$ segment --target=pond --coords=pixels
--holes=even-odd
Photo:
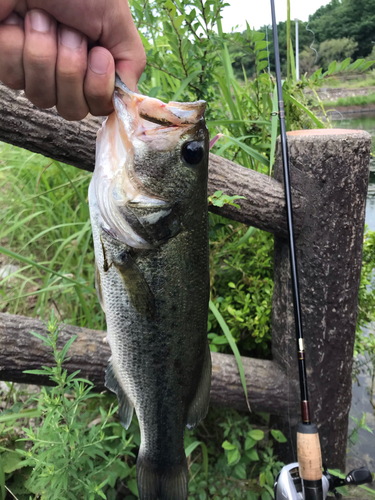
[[[375,469],[375,360],[368,356],[359,358],[356,364],[356,368],[358,371],[357,380],[353,385],[353,393],[352,404],[350,412],[349,435],[355,438],[356,428],[358,427],[354,419],[360,420],[365,413],[366,415],[366,424],[374,433],[373,435],[363,428],[358,431],[356,444],[349,444],[347,463],[348,470],[365,464],[373,473]],[[342,117],[332,122],[333,127],[338,128],[363,129],[369,132],[373,137],[372,151],[375,155],[375,114],[366,113],[362,115],[355,114]],[[375,231],[375,156],[370,163],[370,182],[368,192],[366,208],[366,223],[370,230]],[[369,325],[368,330],[375,333],[375,322]]]

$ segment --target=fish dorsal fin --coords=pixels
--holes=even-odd
[[[108,366],[106,370],[105,377],[105,385],[108,389],[116,394],[118,399],[119,405],[119,417],[121,425],[126,429],[128,429],[130,425],[132,419],[133,413],[133,406],[126,395],[123,389],[120,385],[116,376],[112,363],[112,358],[110,358]]]
[[[186,426],[190,429],[194,428],[200,421],[204,419],[208,411],[210,394],[211,378],[212,369],[210,349],[209,348],[208,343],[206,343],[206,351],[201,376],[195,396],[188,410]]]

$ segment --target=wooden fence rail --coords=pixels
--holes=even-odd
[[[313,418],[320,428],[323,458],[330,466],[343,468],[345,464],[347,427],[351,398],[351,373],[361,267],[365,210],[369,171],[371,137],[367,132],[348,130],[317,130],[289,133],[289,150],[296,230],[296,245],[300,274],[302,315],[307,355],[307,367]],[[289,271],[285,210],[281,171],[281,156],[278,150],[275,167],[275,179],[244,168],[214,155],[210,155],[208,195],[219,189],[227,194],[246,196],[240,201],[241,211],[232,207],[210,208],[214,212],[275,234],[273,316],[272,320],[273,338],[272,345],[273,361],[243,359],[251,405],[254,410],[271,412],[275,416],[275,425],[284,430],[292,444],[297,416],[287,419],[286,414],[293,415],[298,407],[299,392]],[[38,110],[18,92],[10,91],[0,84],[0,139],[90,171],[94,164],[94,142],[99,120],[91,118],[79,123],[67,123],[52,110]],[[40,331],[44,329],[40,322],[21,317],[1,314],[0,319],[0,379],[25,381],[22,370],[47,364],[47,354],[36,340],[27,335],[30,329]],[[74,346],[70,369],[82,368],[83,375],[102,387],[103,373],[109,354],[108,347],[101,341],[103,333],[66,326],[62,338],[76,333],[80,336]],[[213,354],[213,378],[211,402],[244,410],[245,403],[235,361],[232,356]],[[291,447],[286,446],[281,452],[286,460],[292,459]],[[28,377],[28,381],[42,382]]]
[[[0,379],[24,383],[33,383],[41,385],[50,385],[50,380],[37,375],[24,374],[24,370],[37,369],[43,366],[53,366],[52,352],[41,341],[30,334],[31,331],[45,335],[47,330],[45,324],[39,320],[16,315],[0,313]],[[275,412],[286,415],[289,409],[288,403],[293,409],[298,408],[297,400],[291,395],[288,402],[288,388],[286,376],[274,361],[261,360],[243,357],[243,361],[252,411]],[[94,383],[98,391],[104,390],[104,376],[111,350],[105,340],[106,332],[77,327],[70,325],[60,325],[61,329],[58,342],[61,347],[74,335],[78,336],[69,351],[69,360],[64,365],[70,374],[79,369],[82,376]],[[211,353],[213,366],[212,373],[211,403],[218,406],[234,408],[238,410],[247,411],[247,406],[236,363],[234,356],[216,353]]]
[[[23,93],[11,90],[0,83],[0,140],[29,150],[88,171],[93,171],[95,162],[95,146],[96,134],[101,122],[99,118],[90,117],[80,122],[68,122],[59,116],[55,109],[45,110],[33,106],[25,97]],[[228,205],[221,208],[209,208],[214,212],[227,217],[281,236],[287,236],[287,227],[285,213],[285,204],[282,184],[271,177],[241,167],[230,161],[211,154],[210,156],[208,194],[212,194],[218,190],[223,190],[228,196],[241,195],[247,199],[236,202],[241,206],[240,210]],[[303,223],[305,206],[303,197],[299,192],[293,191],[296,231],[299,232]]]

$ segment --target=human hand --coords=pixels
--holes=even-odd
[[[27,97],[35,105],[42,108],[49,108],[56,105],[58,111],[66,120],[79,120],[85,117],[88,112],[98,116],[109,114],[113,110],[111,100],[114,88],[115,69],[130,89],[134,90],[146,64],[146,56],[126,0],[0,0],[0,81],[12,89],[24,89]]]

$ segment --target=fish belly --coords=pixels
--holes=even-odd
[[[207,412],[211,371],[211,364],[206,334],[207,306],[209,294],[207,221],[204,216],[194,225],[194,229],[184,231],[158,248],[131,254],[130,248],[112,238],[103,230],[99,214],[94,199],[90,203],[97,269],[99,273],[102,299],[106,315],[108,340],[112,353],[110,368],[107,372],[106,385],[118,395],[120,407],[120,418],[125,426],[129,426],[133,408],[137,413],[141,434],[141,444],[137,464],[138,485],[141,500],[185,500],[187,493],[188,472],[184,450],[184,429],[186,425],[193,427]],[[131,265],[113,265],[121,258],[128,263],[131,258]],[[136,303],[137,289],[145,302]]]

